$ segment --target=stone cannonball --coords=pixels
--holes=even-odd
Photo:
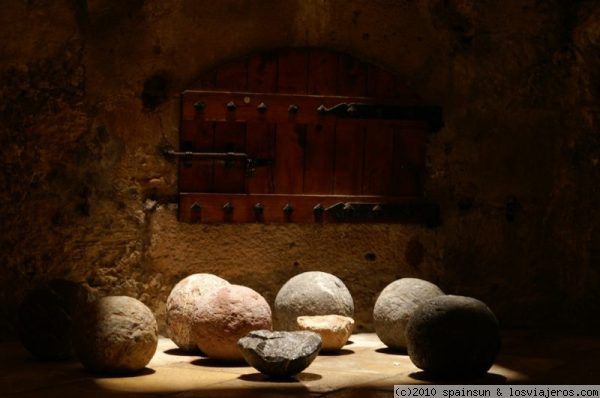
[[[77,356],[85,368],[93,372],[112,373],[119,374],[136,372],[144,368],[151,360],[156,350],[158,341],[158,332],[157,323],[153,314],[149,308],[137,299],[125,296],[109,296],[100,299],[89,305],[84,312],[81,312],[75,321],[74,334],[74,345]]]
[[[492,365],[499,350],[501,341],[498,321],[490,309],[482,302],[474,298],[450,295],[443,295],[431,299],[416,309],[408,323],[406,331],[408,356],[416,366],[435,377],[471,378],[481,376],[487,372]]]
[[[227,281],[213,274],[201,273],[190,275],[178,282],[171,291],[166,304],[166,319],[169,336],[178,347],[186,351],[196,351],[198,348],[192,337],[191,332],[192,319],[193,315],[196,310],[196,303],[199,298],[229,284]]]
[[[376,333],[383,343],[391,348],[403,350],[406,349],[406,326],[413,312],[420,305],[432,298],[444,294],[435,284],[416,278],[402,278],[391,283],[385,287],[378,297],[374,306],[373,313],[374,326]]]
[[[17,328],[19,337],[24,347],[36,357],[46,360],[56,360],[67,359],[73,357],[72,334],[72,320],[76,313],[93,299],[89,291],[78,283],[60,279],[56,279],[48,282],[28,292],[18,309]]]
[[[270,330],[272,326],[272,317],[271,310],[267,302],[259,293],[245,286],[233,285],[227,285],[204,297],[198,299],[192,325],[193,329],[192,336],[199,349],[209,357],[217,359],[235,361],[243,361],[243,357],[237,345],[239,339],[252,331],[264,329]]]
[[[317,271],[303,272],[293,277],[282,286],[275,299],[274,306],[274,322],[276,330],[298,330],[297,320],[298,316],[315,315],[339,315],[352,317],[354,312],[354,305],[352,297],[348,289],[338,277],[328,273]]]

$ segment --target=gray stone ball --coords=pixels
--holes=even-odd
[[[227,285],[204,297],[198,299],[192,325],[193,329],[192,336],[199,349],[210,358],[229,361],[244,361],[238,346],[238,340],[253,330],[272,329],[272,313],[268,303],[259,293],[245,286],[233,285]]]
[[[121,374],[134,373],[144,368],[151,360],[156,350],[158,341],[158,331],[156,319],[150,309],[137,299],[125,296],[108,296],[100,299],[89,305],[76,319],[74,330],[74,346],[78,358],[86,369],[93,372]]]
[[[402,278],[387,285],[382,291],[378,297],[374,306],[373,315],[374,327],[377,335],[384,344],[391,348],[402,350],[406,349],[406,326],[412,314],[421,304],[434,297],[445,294],[436,285],[427,281],[415,278]]]
[[[298,316],[313,315],[339,315],[353,317],[354,313],[354,305],[352,297],[348,289],[339,278],[329,273],[317,271],[312,271],[299,274],[288,280],[280,289],[275,299],[274,306],[274,325],[276,330],[298,330],[297,320]]]
[[[17,327],[18,335],[24,347],[36,357],[45,360],[59,360],[68,359],[73,356],[72,335],[72,328],[73,318],[79,310],[93,300],[92,294],[81,284],[61,279],[55,279],[44,283],[28,292],[18,308]]]
[[[166,319],[168,334],[172,341],[181,349],[187,351],[194,351],[199,349],[192,336],[192,328],[193,316],[197,309],[196,306],[198,299],[215,291],[229,284],[226,280],[212,274],[204,273],[200,273],[190,275],[178,282],[171,291],[168,297],[166,305]]]
[[[487,372],[492,365],[499,350],[501,342],[498,321],[493,313],[483,302],[469,297],[449,295],[443,295],[431,299],[416,309],[408,323],[406,331],[409,357],[416,366],[434,377],[453,378],[472,378],[481,376]]]

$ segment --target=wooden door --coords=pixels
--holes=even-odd
[[[441,126],[441,111],[439,107],[424,105],[389,73],[345,55],[323,50],[286,50],[275,54],[251,56],[225,65],[207,74],[193,87],[182,94],[180,149],[183,158],[179,163],[179,220],[190,222],[418,222],[432,209],[422,201],[427,134]]]

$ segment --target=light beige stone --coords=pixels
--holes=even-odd
[[[125,296],[108,296],[100,299],[91,304],[77,316],[75,320],[73,344],[78,358],[86,369],[95,372],[118,373],[131,373],[143,369],[150,361],[155,353],[158,342],[158,332],[157,323],[150,309],[137,299]]]
[[[322,342],[322,351],[333,351],[341,349],[345,345],[353,331],[354,321],[351,317],[336,315],[322,315],[320,316],[301,316],[297,318],[298,327],[302,330],[312,331],[320,334]]]

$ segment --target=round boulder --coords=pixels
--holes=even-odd
[[[92,301],[92,296],[87,289],[77,283],[56,278],[28,292],[18,309],[17,328],[19,337],[25,348],[38,358],[46,360],[56,360],[67,359],[73,357],[72,334],[72,319],[81,308]]]
[[[192,323],[192,318],[196,310],[197,300],[203,296],[207,295],[224,286],[229,285],[229,282],[213,274],[201,273],[190,275],[177,283],[171,291],[166,303],[166,320],[169,336],[178,347],[186,351],[196,351],[198,348],[192,337],[191,331]]]
[[[333,314],[352,317],[354,312],[354,305],[352,297],[348,289],[338,277],[328,273],[316,271],[302,273],[293,277],[282,286],[275,299],[274,306],[274,316],[275,330],[298,330],[297,320],[298,316],[313,315],[329,315]]]
[[[253,330],[272,329],[272,316],[270,307],[264,298],[257,292],[247,287],[236,285],[228,285],[217,290],[205,297],[200,298],[197,302],[196,311],[193,317],[193,330],[192,334],[195,344],[209,357],[223,360],[242,361],[243,357],[237,345],[238,340]]]
[[[443,295],[431,299],[415,310],[408,323],[406,331],[408,356],[416,366],[435,377],[471,378],[481,376],[487,372],[492,365],[499,350],[501,341],[498,321],[493,313],[483,302],[469,297],[449,295]]]
[[[112,373],[119,374],[136,372],[144,368],[151,360],[156,350],[158,341],[158,332],[157,323],[153,314],[149,308],[141,302],[134,298],[125,296],[109,296],[100,299],[89,305],[84,312],[81,312],[75,321],[74,336],[74,345],[77,356],[85,368],[93,372]]]
[[[377,335],[384,344],[391,348],[403,350],[406,349],[406,326],[413,312],[420,305],[430,299],[444,294],[436,285],[427,281],[415,278],[402,278],[391,283],[385,287],[378,297],[374,306],[373,313],[374,327]]]

